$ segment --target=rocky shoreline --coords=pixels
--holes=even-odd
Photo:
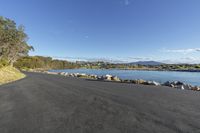
[[[55,72],[43,71],[41,72],[47,74],[60,75],[68,77],[72,77],[83,78],[96,80],[103,81],[118,82],[122,83],[126,83],[139,84],[144,85],[161,86],[166,86],[177,89],[186,90],[200,91],[200,87],[199,86],[195,86],[178,81],[171,81],[173,82],[168,81],[162,84],[155,81],[148,81],[141,79],[127,80],[129,79],[124,80],[119,78],[119,77],[111,75],[108,74],[104,76],[100,76],[91,74],[79,73],[75,73],[59,72]],[[36,72],[40,72],[42,71],[38,71]]]

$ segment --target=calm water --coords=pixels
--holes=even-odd
[[[63,70],[52,70],[50,71],[59,72],[77,73],[82,73],[99,75],[99,76],[108,74],[115,75],[121,78],[122,79],[140,79],[157,81],[158,82],[163,83],[167,81],[180,81],[194,85],[199,85],[200,87],[200,72],[178,72],[160,71],[147,71],[129,70],[105,70],[87,69],[67,69]]]

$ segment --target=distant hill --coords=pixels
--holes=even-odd
[[[155,66],[156,65],[160,65],[164,64],[164,63],[153,61],[139,61],[137,62],[132,62],[128,64],[133,65],[150,65]]]

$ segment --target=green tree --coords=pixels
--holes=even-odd
[[[27,44],[28,37],[26,33],[24,32],[24,28],[22,25],[18,26],[16,24],[13,20],[7,19],[9,18],[0,17],[0,60],[4,59],[8,60],[9,64],[12,65],[18,59],[23,56],[27,56],[29,51],[32,50],[34,50],[33,47]]]

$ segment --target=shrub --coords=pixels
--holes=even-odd
[[[9,65],[9,64],[8,60],[4,59],[1,59],[0,62],[0,68],[4,67]]]

